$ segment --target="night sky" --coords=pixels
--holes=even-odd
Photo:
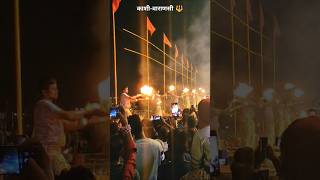
[[[24,109],[30,112],[33,104],[39,96],[37,86],[40,77],[48,75],[54,76],[59,80],[60,92],[60,99],[59,104],[66,109],[71,109],[84,105],[88,102],[98,100],[97,91],[97,84],[108,76],[109,63],[111,58],[110,49],[110,34],[107,27],[111,24],[106,14],[108,13],[104,0],[90,0],[46,1],[34,0],[32,1],[21,1],[21,8],[22,68],[23,95]],[[320,63],[318,50],[320,23],[318,19],[320,3],[315,0],[306,2],[301,0],[290,0],[273,1],[263,0],[264,4],[267,24],[272,24],[270,17],[274,13],[278,16],[281,32],[281,36],[278,40],[279,77],[282,82],[290,81],[297,84],[314,98],[318,96],[320,89],[318,81]],[[14,111],[15,103],[15,81],[13,31],[13,5],[11,0],[1,0],[0,5],[0,79],[1,84],[0,93],[1,111],[5,106]],[[119,52],[119,67],[124,67],[118,72],[120,80],[119,86],[128,85],[133,90],[132,94],[138,93],[138,88],[131,79],[139,79],[137,57],[133,57],[124,52]],[[158,30],[165,33],[174,41],[185,35],[182,27],[190,21],[183,22],[177,14],[172,15],[172,26],[167,26],[170,16],[166,14],[149,14],[150,17],[157,26]],[[121,34],[123,27],[134,30],[138,28],[138,17],[135,10],[136,1],[123,0],[116,16],[117,24],[117,34]],[[196,14],[198,1],[184,1],[191,7],[186,18],[192,18],[191,14]],[[118,41],[118,47],[131,46],[137,45],[122,35]],[[151,40],[161,47],[162,34],[158,33]],[[164,1],[156,1],[151,2],[160,4]],[[173,5],[182,1],[172,1]],[[270,32],[270,28],[265,30]]]
[[[33,105],[39,97],[38,82],[44,77],[50,76],[57,78],[60,91],[60,99],[58,103],[63,107],[67,109],[72,109],[76,107],[83,107],[87,102],[98,101],[97,87],[99,82],[109,76],[108,69],[109,69],[110,49],[109,44],[110,40],[109,32],[107,32],[107,26],[110,22],[106,15],[107,11],[106,2],[101,0],[42,1],[34,0],[32,1],[20,1],[21,30],[22,72],[22,83],[24,111],[28,112],[32,112]],[[1,91],[0,102],[6,102],[11,110],[15,105],[15,81],[13,31],[13,5],[11,0],[5,0],[0,3],[1,13],[1,51],[0,55],[1,71],[1,81],[3,85]]]

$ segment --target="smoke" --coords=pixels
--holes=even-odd
[[[281,36],[278,42],[278,48],[279,56],[278,60],[279,64],[279,77],[281,81],[288,81],[292,82],[305,90],[307,97],[303,97],[310,102],[319,96],[320,87],[316,77],[319,77],[319,68],[320,64],[319,57],[318,42],[320,30],[319,19],[320,11],[319,13],[320,2],[315,0],[305,1],[299,0],[301,1],[288,1],[282,8],[281,14],[279,16],[280,20]]]
[[[186,52],[187,57],[194,66],[198,69],[197,80],[196,84],[200,87],[205,88],[208,92],[210,89],[210,1],[205,1],[202,6],[201,10],[193,19],[191,23],[187,28],[187,35],[186,39],[179,39],[177,43],[179,47],[184,47]]]

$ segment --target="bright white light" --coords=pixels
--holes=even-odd
[[[207,92],[203,89],[200,91],[203,93]]]
[[[175,90],[175,86],[171,85],[169,87],[169,91],[174,91]]]
[[[189,91],[189,89],[188,88],[184,88],[183,91],[183,93],[188,93]]]
[[[193,94],[196,94],[196,90],[194,88],[192,91]]]
[[[273,101],[272,100],[274,96],[274,89],[269,88],[267,89],[263,92],[263,98],[269,101]]]
[[[253,88],[250,86],[244,83],[239,83],[238,87],[234,90],[234,94],[236,97],[245,98],[252,92]]]
[[[295,89],[294,92],[294,96],[298,98],[303,96],[304,94],[304,92],[300,89]]]
[[[141,90],[141,94],[148,96],[152,96],[153,94],[153,88],[149,86],[146,85],[144,86],[139,90]]]
[[[295,85],[291,83],[286,83],[284,87],[285,90],[290,90],[296,87],[295,86]]]

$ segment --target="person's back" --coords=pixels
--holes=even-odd
[[[137,151],[137,169],[140,173],[141,179],[157,179],[158,169],[159,166],[161,162],[160,156],[161,158],[161,147],[160,143],[152,139],[148,138],[143,138],[145,139],[140,139],[136,141]]]
[[[284,180],[294,180],[315,179],[319,179],[320,175],[320,165],[319,167],[320,157],[319,153],[320,151],[320,118],[315,116],[311,116],[304,119],[297,120],[288,127],[283,134],[281,141],[281,171],[281,175]]]
[[[145,180],[156,180],[158,175],[158,168],[161,162],[161,154],[163,150],[161,144],[157,141],[146,137],[143,131],[142,123],[139,116],[137,115],[133,115],[128,117],[128,121],[131,127],[132,134],[134,135],[136,142],[137,154],[136,165],[136,169],[138,170],[140,177],[140,179]]]

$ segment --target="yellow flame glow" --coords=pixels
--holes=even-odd
[[[144,86],[139,90],[141,90],[141,94],[148,96],[152,96],[153,94],[153,88],[149,86],[146,85]]]
[[[183,91],[183,93],[185,93],[189,92],[189,89],[188,88],[184,88]]]
[[[174,91],[175,90],[175,86],[171,85],[169,87],[169,91]]]

